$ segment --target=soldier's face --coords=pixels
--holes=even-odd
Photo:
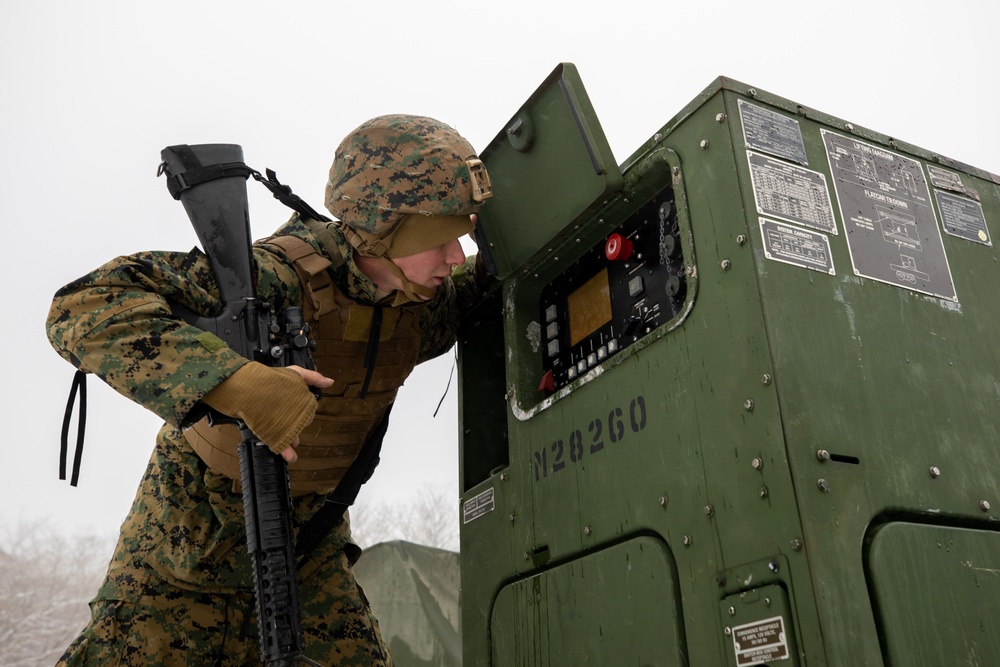
[[[442,245],[407,256],[396,258],[392,260],[403,272],[404,276],[412,283],[435,289],[449,276],[453,267],[465,262],[465,253],[457,238]]]

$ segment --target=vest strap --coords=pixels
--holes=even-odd
[[[329,269],[333,264],[318,252],[311,244],[296,236],[284,235],[267,238],[264,242],[280,249],[286,258],[292,263],[304,284],[305,298],[312,307],[313,311],[311,318],[317,318],[337,308],[333,294],[333,290],[329,289],[333,281]]]
[[[295,554],[297,568],[301,568],[313,550],[320,544],[327,534],[342,522],[346,511],[354,502],[362,486],[372,475],[380,460],[380,452],[387,429],[392,404],[386,409],[378,426],[368,439],[357,457],[353,462],[333,492],[328,495],[324,504],[303,526],[296,537]]]

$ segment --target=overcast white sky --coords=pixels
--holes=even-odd
[[[49,519],[68,529],[115,533],[131,503],[158,428],[158,420],[91,378],[86,450],[78,489],[57,480],[59,428],[73,370],[49,347],[42,328],[53,291],[114,256],[149,249],[187,250],[197,242],[185,215],[155,174],[161,148],[178,143],[239,143],[249,165],[270,169],[319,209],[327,171],[339,139],[367,118],[388,113],[413,113],[434,116],[457,127],[478,149],[484,147],[543,79],[562,61],[576,63],[617,159],[621,161],[721,74],[821,111],[1000,174],[1000,86],[998,82],[1000,5],[991,1],[952,0],[946,3],[757,1],[669,2],[377,2],[220,0],[192,1],[35,0],[6,4],[0,24],[0,217],[7,240],[2,265],[2,361],[0,522]],[[447,384],[450,356],[420,367],[401,391],[379,471],[362,496],[404,503],[429,484],[457,495],[457,410],[454,384],[437,419],[430,417]],[[251,182],[251,216],[255,237],[265,236],[287,217],[288,211]]]

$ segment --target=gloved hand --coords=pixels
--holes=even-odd
[[[249,362],[203,397],[202,402],[225,415],[243,420],[253,433],[275,453],[292,462],[297,458],[292,447],[298,444],[298,433],[315,418],[317,398],[309,391],[309,386],[330,387],[334,381],[317,372],[294,366],[283,368],[273,368],[257,362]]]

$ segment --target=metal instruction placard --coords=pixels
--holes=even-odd
[[[942,191],[935,191],[935,193],[945,232],[951,235],[988,246],[992,245],[982,205],[978,202]]]
[[[817,271],[831,275],[836,275],[828,237],[824,234],[811,231],[765,218],[759,218],[759,222],[765,257],[769,259]]]
[[[748,150],[747,154],[757,211],[761,215],[775,217],[828,233],[838,234],[826,179],[824,174]]]
[[[918,161],[885,148],[827,130],[822,128],[821,132],[826,150],[854,271],[856,275],[952,301],[958,300],[931,197],[929,186]]]
[[[738,103],[745,144],[747,148],[775,155],[803,165],[808,164],[801,128],[797,120],[740,99]]]
[[[790,659],[784,621],[782,616],[774,617],[746,624],[735,626],[731,633],[737,665],[741,667],[760,664],[774,661]]]

